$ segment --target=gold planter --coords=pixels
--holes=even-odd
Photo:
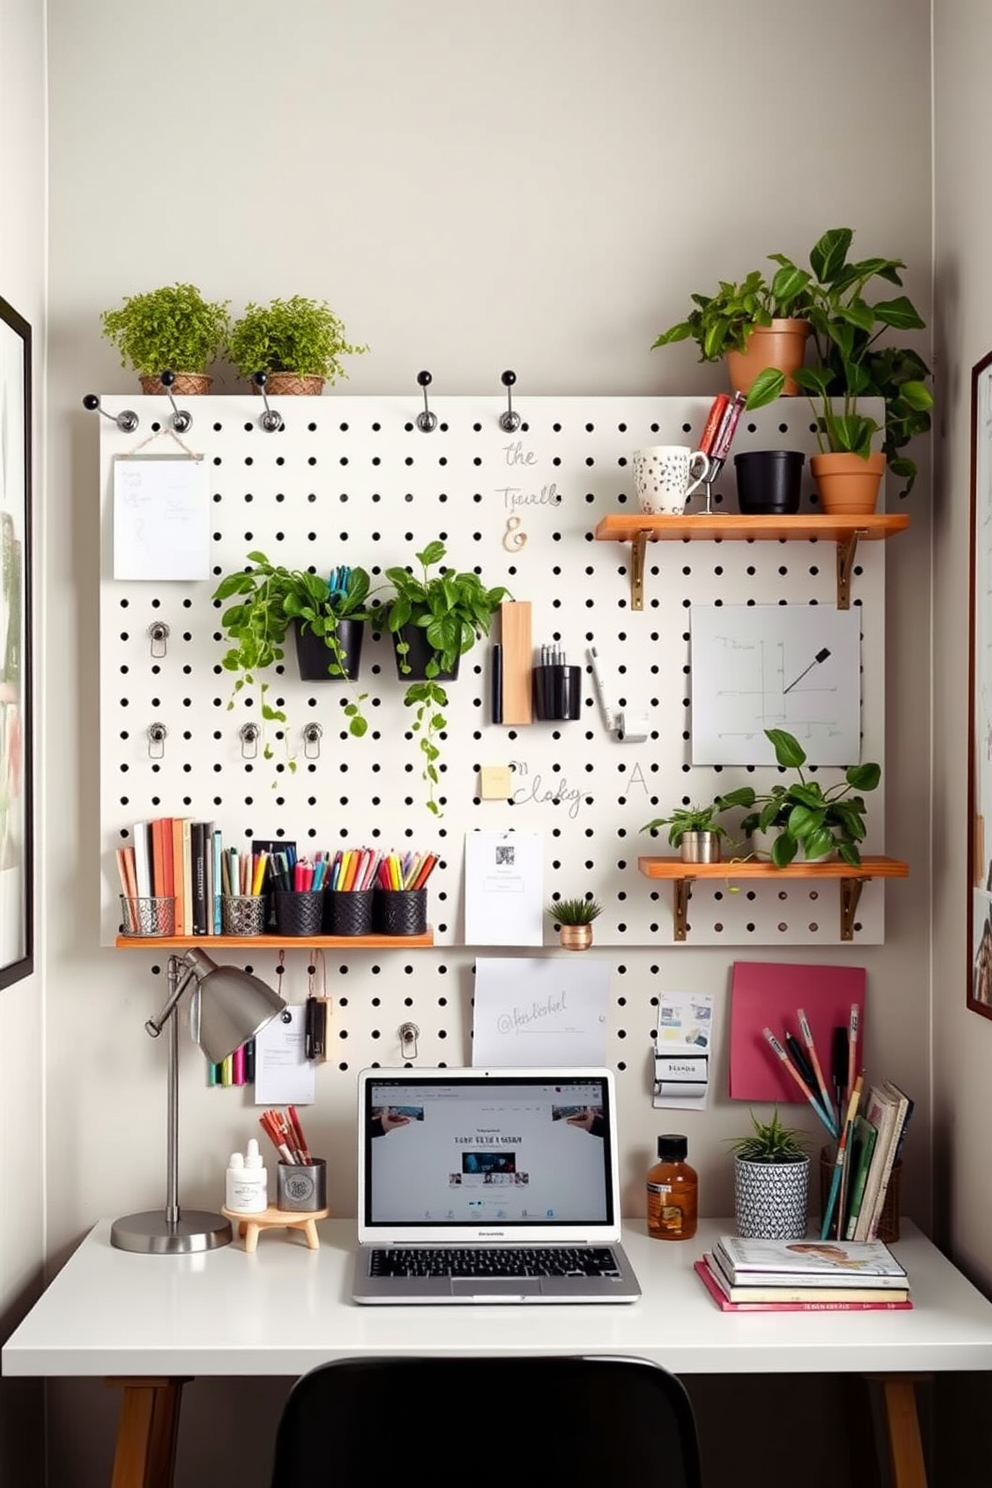
[[[577,925],[565,924],[560,925],[560,944],[562,948],[575,951],[587,950],[592,944],[593,938],[593,927],[591,923]]]

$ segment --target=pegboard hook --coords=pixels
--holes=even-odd
[[[304,748],[304,754],[306,758],[313,759],[320,758],[320,742],[323,732],[320,722],[311,722],[303,728]]]
[[[116,423],[119,430],[124,433],[132,433],[138,428],[140,420],[137,414],[132,410],[123,410],[115,416],[109,413],[101,407],[100,400],[97,394],[87,394],[82,398],[83,407],[89,411],[96,411]]]
[[[165,390],[173,409],[171,422],[174,433],[183,434],[189,431],[192,425],[192,416],[188,411],[178,409],[171,390],[175,382],[175,373],[168,369],[161,371],[160,380]]]
[[[147,631],[150,641],[150,653],[153,658],[159,659],[165,657],[167,653],[167,640],[170,634],[170,627],[165,621],[157,621],[150,624]]]
[[[265,390],[267,382],[267,372],[259,371],[254,374],[252,380],[260,392],[265,406],[264,411],[259,417],[258,424],[265,432],[276,432],[284,428],[284,422],[280,413],[270,407]]]
[[[417,427],[423,432],[431,432],[437,427],[437,416],[429,409],[427,390],[432,381],[432,375],[429,371],[423,370],[417,375],[417,381],[423,390],[424,402],[424,409],[416,418]]]
[[[164,758],[164,744],[168,731],[164,724],[157,722],[150,725],[147,730],[147,734],[149,742],[149,758],[155,760]]]
[[[246,722],[240,728],[238,732],[242,745],[242,757],[249,760],[256,759],[260,730],[258,724],[251,722]]]
[[[401,1056],[406,1059],[417,1059],[417,1040],[420,1035],[419,1027],[411,1021],[401,1024],[398,1031],[401,1045]]]
[[[511,370],[505,370],[501,375],[501,381],[507,390],[507,409],[499,416],[499,426],[504,432],[511,433],[519,429],[521,422],[520,415],[513,410],[512,403],[512,394],[511,390],[516,381],[516,374]]]

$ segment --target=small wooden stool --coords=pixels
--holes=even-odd
[[[266,1210],[251,1214],[239,1213],[222,1206],[221,1211],[223,1215],[237,1225],[239,1238],[244,1238],[246,1253],[255,1253],[260,1231],[271,1228],[280,1228],[303,1231],[308,1249],[319,1250],[319,1239],[316,1227],[317,1221],[327,1218],[330,1212],[328,1208],[306,1212],[282,1210],[269,1206]]]

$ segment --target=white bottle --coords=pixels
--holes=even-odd
[[[248,1142],[247,1153],[234,1152],[230,1156],[226,1177],[226,1208],[237,1213],[262,1213],[268,1206],[268,1177],[256,1139],[252,1138]]]

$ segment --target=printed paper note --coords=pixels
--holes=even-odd
[[[606,1019],[611,963],[583,954],[570,960],[559,958],[476,958],[472,1064],[477,1067],[496,1066],[603,1066],[606,1053]]]

